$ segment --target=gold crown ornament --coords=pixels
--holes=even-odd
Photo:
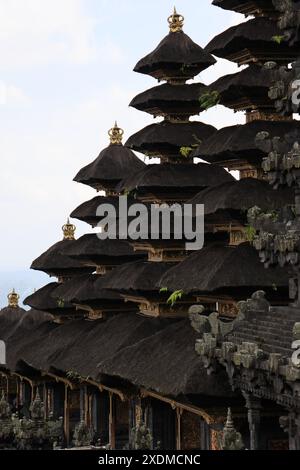
[[[182,15],[178,14],[175,7],[174,6],[174,11],[172,15],[168,18],[169,28],[170,28],[170,32],[174,33],[182,31],[184,24],[184,18]]]
[[[113,128],[109,130],[108,134],[110,138],[110,143],[113,145],[122,145],[122,141],[124,133],[124,130],[118,127],[118,125],[116,121],[115,124]]]

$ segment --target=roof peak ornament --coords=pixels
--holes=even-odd
[[[20,297],[15,291],[15,289],[13,289],[11,293],[9,293],[7,297],[8,299],[8,307],[11,308],[18,308],[19,306],[19,301]]]
[[[114,125],[114,127],[109,130],[108,134],[110,138],[110,143],[113,145],[122,145],[122,141],[124,133],[124,130],[119,127],[118,128],[117,120]]]
[[[174,11],[172,15],[168,18],[169,28],[170,28],[170,32],[174,33],[183,31],[182,30],[184,25],[184,17],[181,15],[177,13],[176,7],[174,7]]]
[[[75,240],[75,236],[76,226],[70,223],[69,217],[67,220],[67,223],[62,227],[64,238],[62,239],[67,240]]]

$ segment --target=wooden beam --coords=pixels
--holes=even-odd
[[[110,393],[111,393],[118,396],[122,402],[123,402],[129,399],[128,398],[125,394],[125,393],[118,389],[107,386],[97,382],[90,379],[87,379],[86,382],[98,388],[100,392],[107,391]]]
[[[214,422],[214,416],[205,411],[204,409],[195,407],[196,406],[181,403],[171,399],[163,396],[155,392],[149,391],[145,389],[141,389],[141,395],[144,397],[151,397],[169,404],[174,410],[178,409],[183,411],[187,411],[197,415],[203,418],[207,424],[210,424]]]

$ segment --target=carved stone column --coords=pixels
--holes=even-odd
[[[259,436],[260,432],[261,412],[261,408],[262,408],[260,399],[256,398],[250,394],[243,392],[244,397],[246,401],[246,406],[248,410],[248,419],[250,435],[250,450],[259,450]]]
[[[284,432],[288,433],[289,439],[289,449],[292,450],[300,450],[300,414],[299,412],[289,411],[289,414],[280,418],[280,424],[284,431]]]

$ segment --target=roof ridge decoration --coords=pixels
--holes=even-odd
[[[65,225],[63,225],[62,229],[64,237],[63,240],[75,240],[75,236],[76,226],[70,223],[70,221],[68,217],[67,222]]]
[[[16,292],[14,288],[11,293],[9,293],[7,297],[8,299],[8,307],[11,308],[18,308],[19,306],[19,301],[20,297]]]
[[[119,127],[118,126],[117,121],[116,121],[113,128],[110,129],[108,133],[110,140],[111,145],[122,145],[123,136],[124,134],[124,130]]]
[[[174,11],[172,15],[168,18],[169,27],[170,29],[170,33],[175,33],[180,32],[183,30],[184,22],[184,17],[180,14],[178,14],[175,5],[174,7]]]

